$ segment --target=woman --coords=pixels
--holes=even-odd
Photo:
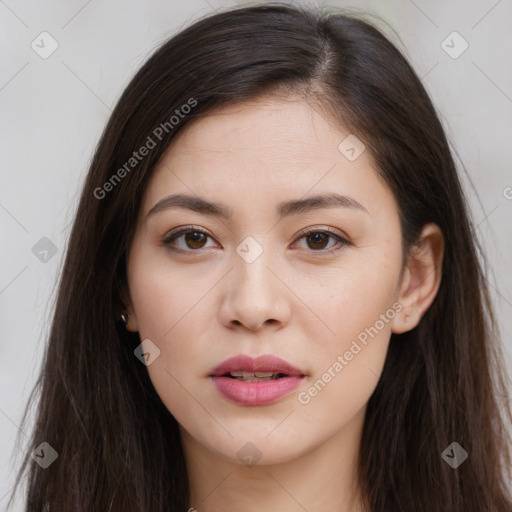
[[[41,394],[31,450],[19,475],[28,468],[27,511],[309,510],[348,511],[511,512],[512,504],[506,478],[510,478],[507,389],[490,302],[461,187],[446,137],[428,95],[403,55],[375,28],[357,17],[275,4],[224,11],[194,23],[164,44],[137,73],[120,99],[103,134],[86,179],[70,239],[47,351],[37,389]]]

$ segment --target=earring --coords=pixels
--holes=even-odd
[[[121,313],[121,318],[124,323],[127,324],[127,322],[129,314],[127,313],[123,313],[122,315]]]

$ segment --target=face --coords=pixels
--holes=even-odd
[[[262,464],[289,461],[325,442],[360,418],[382,372],[394,319],[397,314],[402,260],[401,233],[398,212],[393,195],[376,173],[367,150],[354,159],[362,148],[344,139],[350,134],[327,120],[302,99],[278,100],[269,97],[223,108],[188,126],[173,142],[151,178],[144,197],[138,225],[128,258],[129,330],[138,331],[151,358],[146,370],[163,403],[179,422],[183,435],[213,453],[241,463],[240,449],[257,450]],[[228,359],[238,355],[280,357],[301,374],[267,382],[241,382],[230,377],[211,377],[216,367]],[[177,193],[212,203],[217,207],[199,208],[199,203],[160,201]],[[282,369],[278,363],[253,367],[260,371]]]

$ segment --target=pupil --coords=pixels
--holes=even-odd
[[[204,240],[206,237],[203,233],[195,232],[191,233],[189,233],[185,235],[187,245],[192,248],[201,248],[204,244]],[[198,245],[193,245],[195,244],[200,244]],[[201,241],[203,242],[201,245]]]
[[[327,237],[325,233],[315,233],[317,234],[310,235],[309,238],[314,240],[313,241],[313,245],[318,243],[322,246],[320,247],[312,247],[313,248],[319,248],[321,249],[325,247],[325,244],[322,244],[322,240],[327,240]],[[310,248],[311,246],[311,244],[310,243]]]

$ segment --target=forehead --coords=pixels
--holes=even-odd
[[[340,128],[332,125],[322,116],[304,99],[295,97],[286,98],[263,97],[257,99],[218,108],[196,121],[189,124],[171,145],[168,151],[186,156],[188,152],[198,156],[197,151],[208,153],[210,158],[219,152],[224,155],[232,153],[243,157],[251,155],[257,157],[257,161],[265,160],[270,151],[273,157],[289,158],[310,155],[324,146],[335,143],[339,136]],[[247,162],[247,168],[251,162]]]
[[[309,191],[317,193],[330,192],[349,195],[364,194],[368,197],[386,193],[385,186],[377,176],[368,152],[364,151],[357,159],[350,161],[339,150],[340,144],[350,133],[342,127],[334,125],[303,99],[263,97],[256,100],[220,107],[186,126],[173,141],[154,171],[147,188],[143,209],[145,213],[159,200],[170,191],[218,198],[225,203],[250,201],[255,206],[305,196]]]

